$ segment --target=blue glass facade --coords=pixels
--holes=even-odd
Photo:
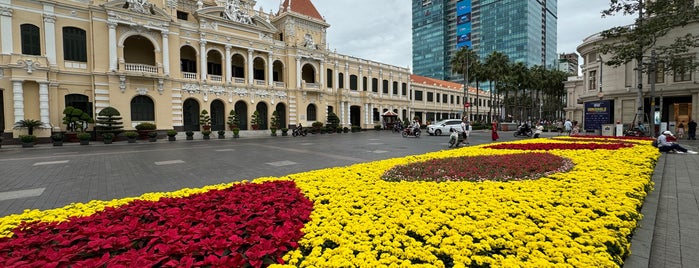
[[[458,81],[462,76],[452,74],[449,64],[451,58],[459,47],[467,45],[469,41],[482,60],[493,51],[498,51],[507,55],[512,61],[523,62],[528,66],[543,65],[554,69],[557,58],[556,48],[557,36],[557,0],[446,0],[442,1],[428,0],[413,0],[413,72],[418,75],[453,81]],[[438,57],[440,60],[427,60]]]

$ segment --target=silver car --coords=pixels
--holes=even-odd
[[[445,120],[439,121],[435,123],[431,124],[427,126],[427,133],[430,135],[437,135],[448,134],[450,133],[450,129],[453,128],[458,132],[462,132],[461,126],[460,125],[462,121],[463,120],[457,119],[447,119]]]

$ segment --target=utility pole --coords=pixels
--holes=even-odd
[[[467,116],[467,110],[466,112],[468,100],[468,70],[469,58],[470,54],[468,49],[467,49],[465,54],[464,75],[464,92],[463,101],[462,106],[463,104],[463,109],[462,118],[466,116]]]
[[[650,93],[650,106],[651,106],[649,119],[650,127],[650,133],[649,131],[651,137],[655,137],[655,125],[654,114],[656,109],[655,100],[655,94],[656,74],[657,70],[656,65],[656,57],[655,50],[651,50],[650,67],[649,73]]]
[[[640,37],[638,41],[637,68],[637,110],[635,120],[639,120],[636,122],[632,122],[632,125],[639,127],[639,123],[643,122],[643,94],[642,90],[643,70],[643,41]],[[643,14],[643,0],[639,0],[639,15],[637,28],[640,32],[642,26]]]

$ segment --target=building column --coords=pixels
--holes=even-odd
[[[40,112],[40,121],[44,123],[44,127],[50,127],[50,120],[49,97],[49,92],[48,88],[50,83],[47,81],[45,82],[39,82],[39,96],[40,104],[39,102]]]
[[[248,58],[247,62],[248,80],[248,85],[253,85],[254,83],[253,64],[253,49],[248,49]]]
[[[44,25],[44,35],[46,51],[46,56],[48,60],[50,66],[56,66],[56,45],[55,22],[56,18],[53,14],[53,6],[49,5],[44,5],[44,13],[43,17]]]
[[[364,91],[363,80],[364,76],[363,78],[362,68],[360,65],[358,68],[358,91],[360,92]]]
[[[200,52],[199,50],[200,58],[200,71],[201,81],[206,81],[207,77],[207,63],[206,46],[207,42],[204,40],[200,40]]]
[[[13,90],[13,97],[14,119],[14,123],[24,119],[24,109],[23,86],[23,80],[12,80]]]
[[[344,122],[345,117],[344,115],[345,111],[344,106],[345,108],[346,102],[342,101],[340,103],[340,109],[339,113],[340,125],[343,125],[345,121]]]
[[[301,63],[300,65],[301,58],[302,57],[298,56],[296,58],[296,87],[297,89],[301,89]]]
[[[273,55],[271,51],[270,50],[268,57],[268,78],[267,76],[269,86],[273,86],[274,82],[273,77]]]
[[[345,73],[343,81],[343,88],[346,90],[350,90],[349,84],[350,76],[349,67],[349,63],[345,63]]]
[[[370,122],[369,119],[368,114],[369,116],[370,107],[369,103],[365,103],[364,106],[364,124],[368,124]],[[360,128],[361,126],[361,121],[360,123]]]
[[[108,24],[109,54],[109,70],[113,72],[117,71],[118,69],[117,49],[116,28],[118,24],[117,22],[110,21],[106,24]]]
[[[351,125],[350,116],[351,118],[351,112],[350,114],[351,108],[351,103],[349,102],[347,102],[346,109],[346,119],[344,123],[347,125]]]
[[[170,71],[169,50],[169,37],[168,39],[169,31],[165,30],[161,32],[162,37],[163,49],[163,65],[164,73],[165,77],[170,75]]]
[[[13,9],[6,7],[0,7],[0,31],[3,33],[12,33],[12,17]],[[5,34],[2,38],[2,44],[1,42],[2,50],[2,54],[13,54],[13,34]],[[1,3],[9,5],[10,0],[3,0]]]
[[[319,88],[322,90],[327,88],[324,88],[325,80],[324,60],[320,60],[319,63],[319,78],[320,80],[318,84],[319,84]]]
[[[383,71],[381,70],[379,70],[378,83],[378,93],[380,98],[383,98]]]
[[[232,75],[231,53],[231,45],[225,45],[225,58],[224,63],[225,63],[224,67],[226,71],[225,72],[225,81],[228,85],[229,84],[231,83]]]
[[[333,89],[336,93],[339,87],[339,72],[338,68],[339,68],[337,60],[334,65],[333,72],[333,82],[334,80]]]

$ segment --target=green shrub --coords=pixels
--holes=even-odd
[[[138,133],[133,131],[127,131],[126,133],[125,131],[125,136],[129,138],[134,138],[138,137]]]
[[[91,134],[86,132],[82,132],[77,135],[77,136],[79,140],[89,140],[91,138]]]
[[[156,131],[152,131],[154,132],[149,132],[148,135],[150,138],[157,138],[158,134]]]
[[[177,135],[178,132],[174,130],[168,130],[167,132],[167,136],[169,137],[173,137]]]
[[[102,138],[105,140],[112,140],[114,138],[114,134],[112,133],[107,132],[102,134]]]
[[[32,143],[36,141],[37,137],[34,135],[20,135],[19,138],[20,139],[22,143]]]

